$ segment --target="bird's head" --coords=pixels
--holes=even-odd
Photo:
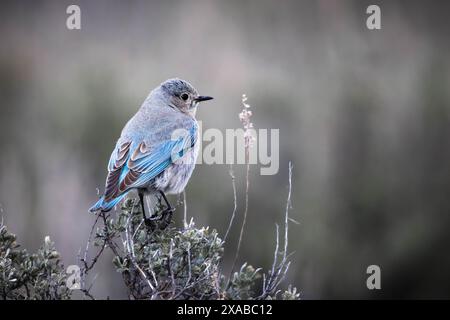
[[[213,99],[212,97],[199,95],[197,91],[191,84],[186,81],[176,78],[165,81],[161,84],[160,88],[164,95],[168,100],[169,106],[177,109],[184,113],[190,114],[193,116],[195,115],[196,109],[200,102],[209,100]]]

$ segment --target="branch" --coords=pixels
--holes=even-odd
[[[232,215],[227,229],[224,238],[224,240],[225,242],[227,238],[233,223],[237,209],[237,198],[236,185],[234,172],[232,163],[230,165],[229,174],[231,178],[232,182],[233,192],[233,201],[234,205]]]

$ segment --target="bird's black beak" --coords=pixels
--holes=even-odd
[[[200,102],[210,100],[214,99],[212,98],[214,97],[206,96],[199,96],[193,100],[197,101],[195,102]]]

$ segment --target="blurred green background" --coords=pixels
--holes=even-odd
[[[255,128],[280,128],[280,172],[274,176],[260,176],[257,165],[251,168],[250,209],[239,263],[247,261],[256,266],[270,267],[275,241],[275,223],[282,223],[288,182],[288,161],[294,164],[292,217],[301,223],[290,227],[290,250],[295,251],[288,280],[301,290],[304,298],[450,298],[450,257],[448,253],[450,242],[450,61],[449,57],[450,5],[449,1],[236,1],[24,1],[2,2],[0,14],[0,208],[5,222],[27,249],[35,250],[47,234],[55,241],[66,265],[78,263],[76,255],[85,242],[94,218],[87,210],[97,198],[96,188],[103,190],[107,161],[122,127],[138,108],[150,90],[166,79],[174,76],[189,80],[201,93],[214,96],[216,100],[201,107],[198,113],[204,128],[238,128],[241,94],[246,93],[253,108]],[[208,225],[224,234],[233,208],[232,186],[227,165],[198,165],[187,188],[188,215],[193,217],[198,225]],[[126,294],[119,275],[115,273],[108,255],[97,268],[98,276],[92,292],[102,297],[123,298]],[[233,259],[243,210],[244,168],[237,166],[236,170],[239,201],[237,223],[226,246],[225,265],[229,266]],[[369,291],[366,287],[366,267],[372,264],[380,265],[382,272],[381,291]],[[81,8],[82,30],[72,32],[66,28],[66,7],[77,3]],[[382,29],[374,32],[366,28],[366,9],[371,3],[381,6]],[[180,223],[183,210],[179,207],[175,220]]]

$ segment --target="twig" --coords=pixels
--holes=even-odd
[[[96,218],[94,223],[91,228],[86,245],[84,253],[83,258],[80,258],[80,261],[83,262],[85,268],[84,269],[84,274],[87,274],[89,270],[91,270],[96,263],[103,251],[105,246],[104,242],[103,245],[91,261],[90,265],[87,264],[87,256],[92,238],[93,233],[99,219],[99,214]]]
[[[133,263],[134,267],[138,270],[143,279],[144,279],[152,291],[156,290],[155,289],[155,287],[153,286],[145,273],[134,260]]]
[[[103,212],[99,214],[102,217],[104,225],[104,231],[105,233],[104,242],[105,240],[108,246],[113,252],[115,255],[120,257],[121,256],[116,245],[112,239],[112,237],[113,235],[109,232],[107,224],[107,215]]]
[[[173,256],[173,240],[171,239],[169,251],[168,264],[169,273],[171,278],[172,284],[172,299],[175,295],[176,286],[174,274],[172,268],[171,263]]]
[[[271,271],[271,275],[275,275],[275,269],[277,265],[278,252],[279,248],[279,227],[277,223],[276,225],[276,244],[274,252],[274,257],[272,266]]]
[[[237,198],[236,185],[234,172],[232,163],[230,165],[229,174],[231,178],[232,182],[233,191],[233,195],[234,205],[232,215],[227,229],[224,237],[224,241],[226,241],[227,238],[233,223],[237,209]]]
[[[188,278],[185,283],[184,287],[174,296],[172,296],[173,301],[174,300],[178,298],[180,296],[190,287],[190,283],[192,276],[192,269],[191,260],[190,245],[188,245],[187,250],[188,268]],[[174,284],[173,285],[175,288]]]
[[[236,265],[239,254],[242,241],[243,235],[245,228],[247,218],[248,208],[249,200],[248,202],[249,184],[249,177],[250,165],[251,164],[247,163],[246,170],[246,179],[245,200],[245,206],[243,219],[239,236],[239,238],[235,255],[232,267],[230,271],[230,275],[229,279],[231,279],[232,274]]]
[[[90,293],[90,288],[88,289],[83,289],[83,288],[79,290],[87,297],[92,300],[96,300],[94,296]]]
[[[92,240],[92,236],[99,219],[99,214],[97,216],[94,223],[91,228],[86,245],[84,253],[83,258],[80,258],[80,253],[78,254],[79,260],[84,264],[80,271],[81,272],[80,291],[87,297],[92,300],[95,300],[94,296],[90,292],[95,281],[96,277],[92,280],[90,287],[86,289],[86,279],[87,275],[91,269],[95,266],[99,258],[102,254],[106,246],[106,242],[103,241],[101,248],[97,251],[96,255],[92,258],[90,264],[87,263],[87,257],[90,246]]]
[[[288,197],[286,202],[285,217],[285,226],[284,241],[284,245],[283,260],[287,259],[286,258],[287,251],[288,247],[288,230],[289,222],[288,224],[289,218],[289,210],[291,207],[291,201],[292,181],[292,164],[293,163],[289,162],[289,176],[288,180],[289,182],[288,193]]]
[[[276,223],[276,246],[274,252],[274,259],[271,270],[268,276],[263,275],[263,290],[261,295],[256,299],[266,299],[270,295],[276,297],[279,291],[276,290],[279,285],[284,279],[291,263],[287,261],[290,255],[291,254],[287,254],[288,246],[288,227],[290,219],[289,216],[289,210],[291,207],[292,179],[292,165],[289,161],[289,176],[288,195],[286,203],[285,217],[284,224],[284,247],[282,253],[282,260],[277,264],[278,260],[279,240],[279,227]]]
[[[242,98],[243,109],[239,115],[239,118],[244,128],[245,155],[246,171],[246,178],[245,201],[245,206],[243,218],[236,251],[232,267],[230,271],[230,274],[227,287],[230,283],[230,282],[239,254],[246,223],[248,210],[249,201],[249,188],[250,180],[249,182],[250,163],[249,158],[250,154],[250,150],[253,146],[254,138],[251,133],[251,129],[253,128],[253,124],[251,121],[252,111],[250,110],[250,106],[247,102],[247,96],[243,93]]]
[[[187,206],[186,193],[184,189],[183,192],[183,198],[184,214],[184,219],[183,221],[184,229],[188,228],[187,227]]]

